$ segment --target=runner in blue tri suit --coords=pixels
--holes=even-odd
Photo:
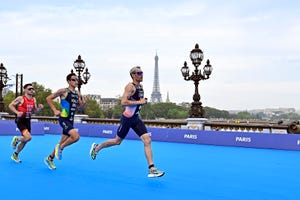
[[[45,158],[44,163],[51,169],[57,169],[53,162],[54,157],[60,160],[62,159],[62,152],[64,148],[78,141],[80,137],[77,131],[73,126],[74,122],[74,118],[76,110],[81,109],[85,106],[87,99],[81,96],[80,92],[76,90],[79,81],[77,75],[71,72],[66,78],[69,85],[68,88],[63,88],[58,90],[58,91],[51,94],[46,98],[47,102],[52,110],[56,116],[59,116],[59,123],[63,130],[61,139],[59,143],[55,147],[53,151],[49,156]],[[52,101],[58,97],[60,98],[61,110],[57,110]]]
[[[148,177],[160,177],[164,175],[164,172],[160,171],[154,167],[152,151],[151,143],[151,139],[144,123],[139,116],[139,111],[142,105],[147,104],[147,98],[144,98],[144,92],[141,83],[143,80],[143,73],[140,67],[136,66],[130,70],[130,75],[132,79],[132,82],[127,84],[123,93],[121,101],[121,105],[126,107],[122,115],[120,124],[117,131],[116,137],[112,139],[107,140],[101,144],[92,143],[90,151],[90,155],[93,160],[95,160],[98,153],[101,149],[109,147],[116,145],[120,145],[123,140],[127,135],[131,127],[140,138],[144,144],[144,150],[148,165]]]

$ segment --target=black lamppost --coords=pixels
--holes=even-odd
[[[23,74],[16,74],[16,83],[15,81],[16,89],[16,98],[21,95],[22,95],[23,91]]]
[[[0,112],[4,112],[4,106],[2,92],[4,87],[6,87],[6,84],[9,78],[8,77],[6,68],[2,65],[4,64],[2,62],[0,65]]]
[[[79,80],[78,85],[78,89],[80,92],[81,88],[82,83],[83,84],[87,84],[88,81],[91,75],[90,74],[88,71],[88,68],[85,68],[85,63],[81,58],[80,54],[77,59],[74,61],[73,65],[77,74]],[[73,69],[72,68],[71,73],[74,73]],[[85,69],[85,72],[84,70]]]
[[[191,118],[203,118],[205,113],[201,103],[200,100],[200,95],[198,91],[198,89],[199,81],[209,79],[209,77],[212,71],[212,65],[211,67],[210,62],[208,59],[206,64],[203,68],[203,74],[198,68],[200,65],[203,59],[204,55],[198,44],[196,44],[194,49],[192,50],[190,54],[190,58],[192,62],[195,67],[195,69],[192,73],[192,75],[189,74],[189,69],[185,60],[184,65],[181,69],[182,74],[184,78],[184,80],[188,81],[190,80],[194,81],[195,88],[195,92],[193,96],[193,100],[191,108],[189,112],[190,119]]]

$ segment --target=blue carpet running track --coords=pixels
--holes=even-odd
[[[105,138],[87,137],[81,137],[80,141],[64,149],[62,160],[55,160],[57,170],[49,170],[44,163],[44,158],[49,155],[60,138],[60,135],[47,135],[43,136],[34,136],[18,157],[24,161],[20,164],[11,161],[10,157],[14,150],[10,146],[12,136],[0,136],[0,198],[4,200],[18,199],[27,200],[95,199],[151,199],[155,200],[162,199],[203,199],[207,200],[226,199],[234,200],[261,199],[278,199],[282,200],[295,199],[300,199],[300,152],[296,151],[245,148],[190,144],[158,142],[152,142],[154,160],[157,167],[166,172],[165,176],[158,178],[147,178],[147,165],[144,155],[143,145],[141,141],[135,140],[124,140],[121,145],[102,150],[95,161],[90,159],[89,154],[90,144],[94,142],[101,143]]]

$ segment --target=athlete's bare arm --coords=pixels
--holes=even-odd
[[[53,100],[58,97],[63,98],[64,98],[66,94],[65,94],[67,90],[65,89],[67,88],[62,88],[46,97],[46,100],[52,110],[54,114],[54,115],[58,116],[56,115],[60,115],[61,111],[59,110],[57,110],[57,109],[53,103]]]
[[[21,105],[24,101],[23,96],[19,96],[9,104],[9,109],[13,112],[19,117],[22,116],[23,112],[19,112],[16,108],[16,106]]]

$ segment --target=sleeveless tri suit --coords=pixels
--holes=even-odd
[[[74,129],[73,125],[74,123],[74,119],[75,113],[77,109],[79,102],[79,96],[77,92],[76,91],[72,92],[71,90],[67,89],[67,94],[65,98],[61,99],[61,113],[59,117],[59,123],[62,128],[63,128],[63,134],[70,136],[69,135],[69,131],[72,129]]]
[[[34,98],[28,99],[24,94],[23,99],[24,100],[22,104],[18,106],[17,110],[20,112],[23,112],[23,115],[20,117],[16,117],[15,123],[16,122],[18,128],[23,135],[23,131],[27,129],[29,133],[30,131],[31,133],[31,117],[33,110],[35,106]]]
[[[131,127],[133,129],[138,136],[140,136],[148,132],[146,127],[144,123],[140,118],[139,116],[139,112],[141,107],[141,105],[135,105],[131,106],[126,106],[121,118],[120,126],[118,127],[117,134],[120,138],[124,139],[128,133]],[[131,83],[135,86],[136,90],[134,94],[128,99],[130,100],[135,100],[137,101],[144,97],[144,91],[142,86]]]

